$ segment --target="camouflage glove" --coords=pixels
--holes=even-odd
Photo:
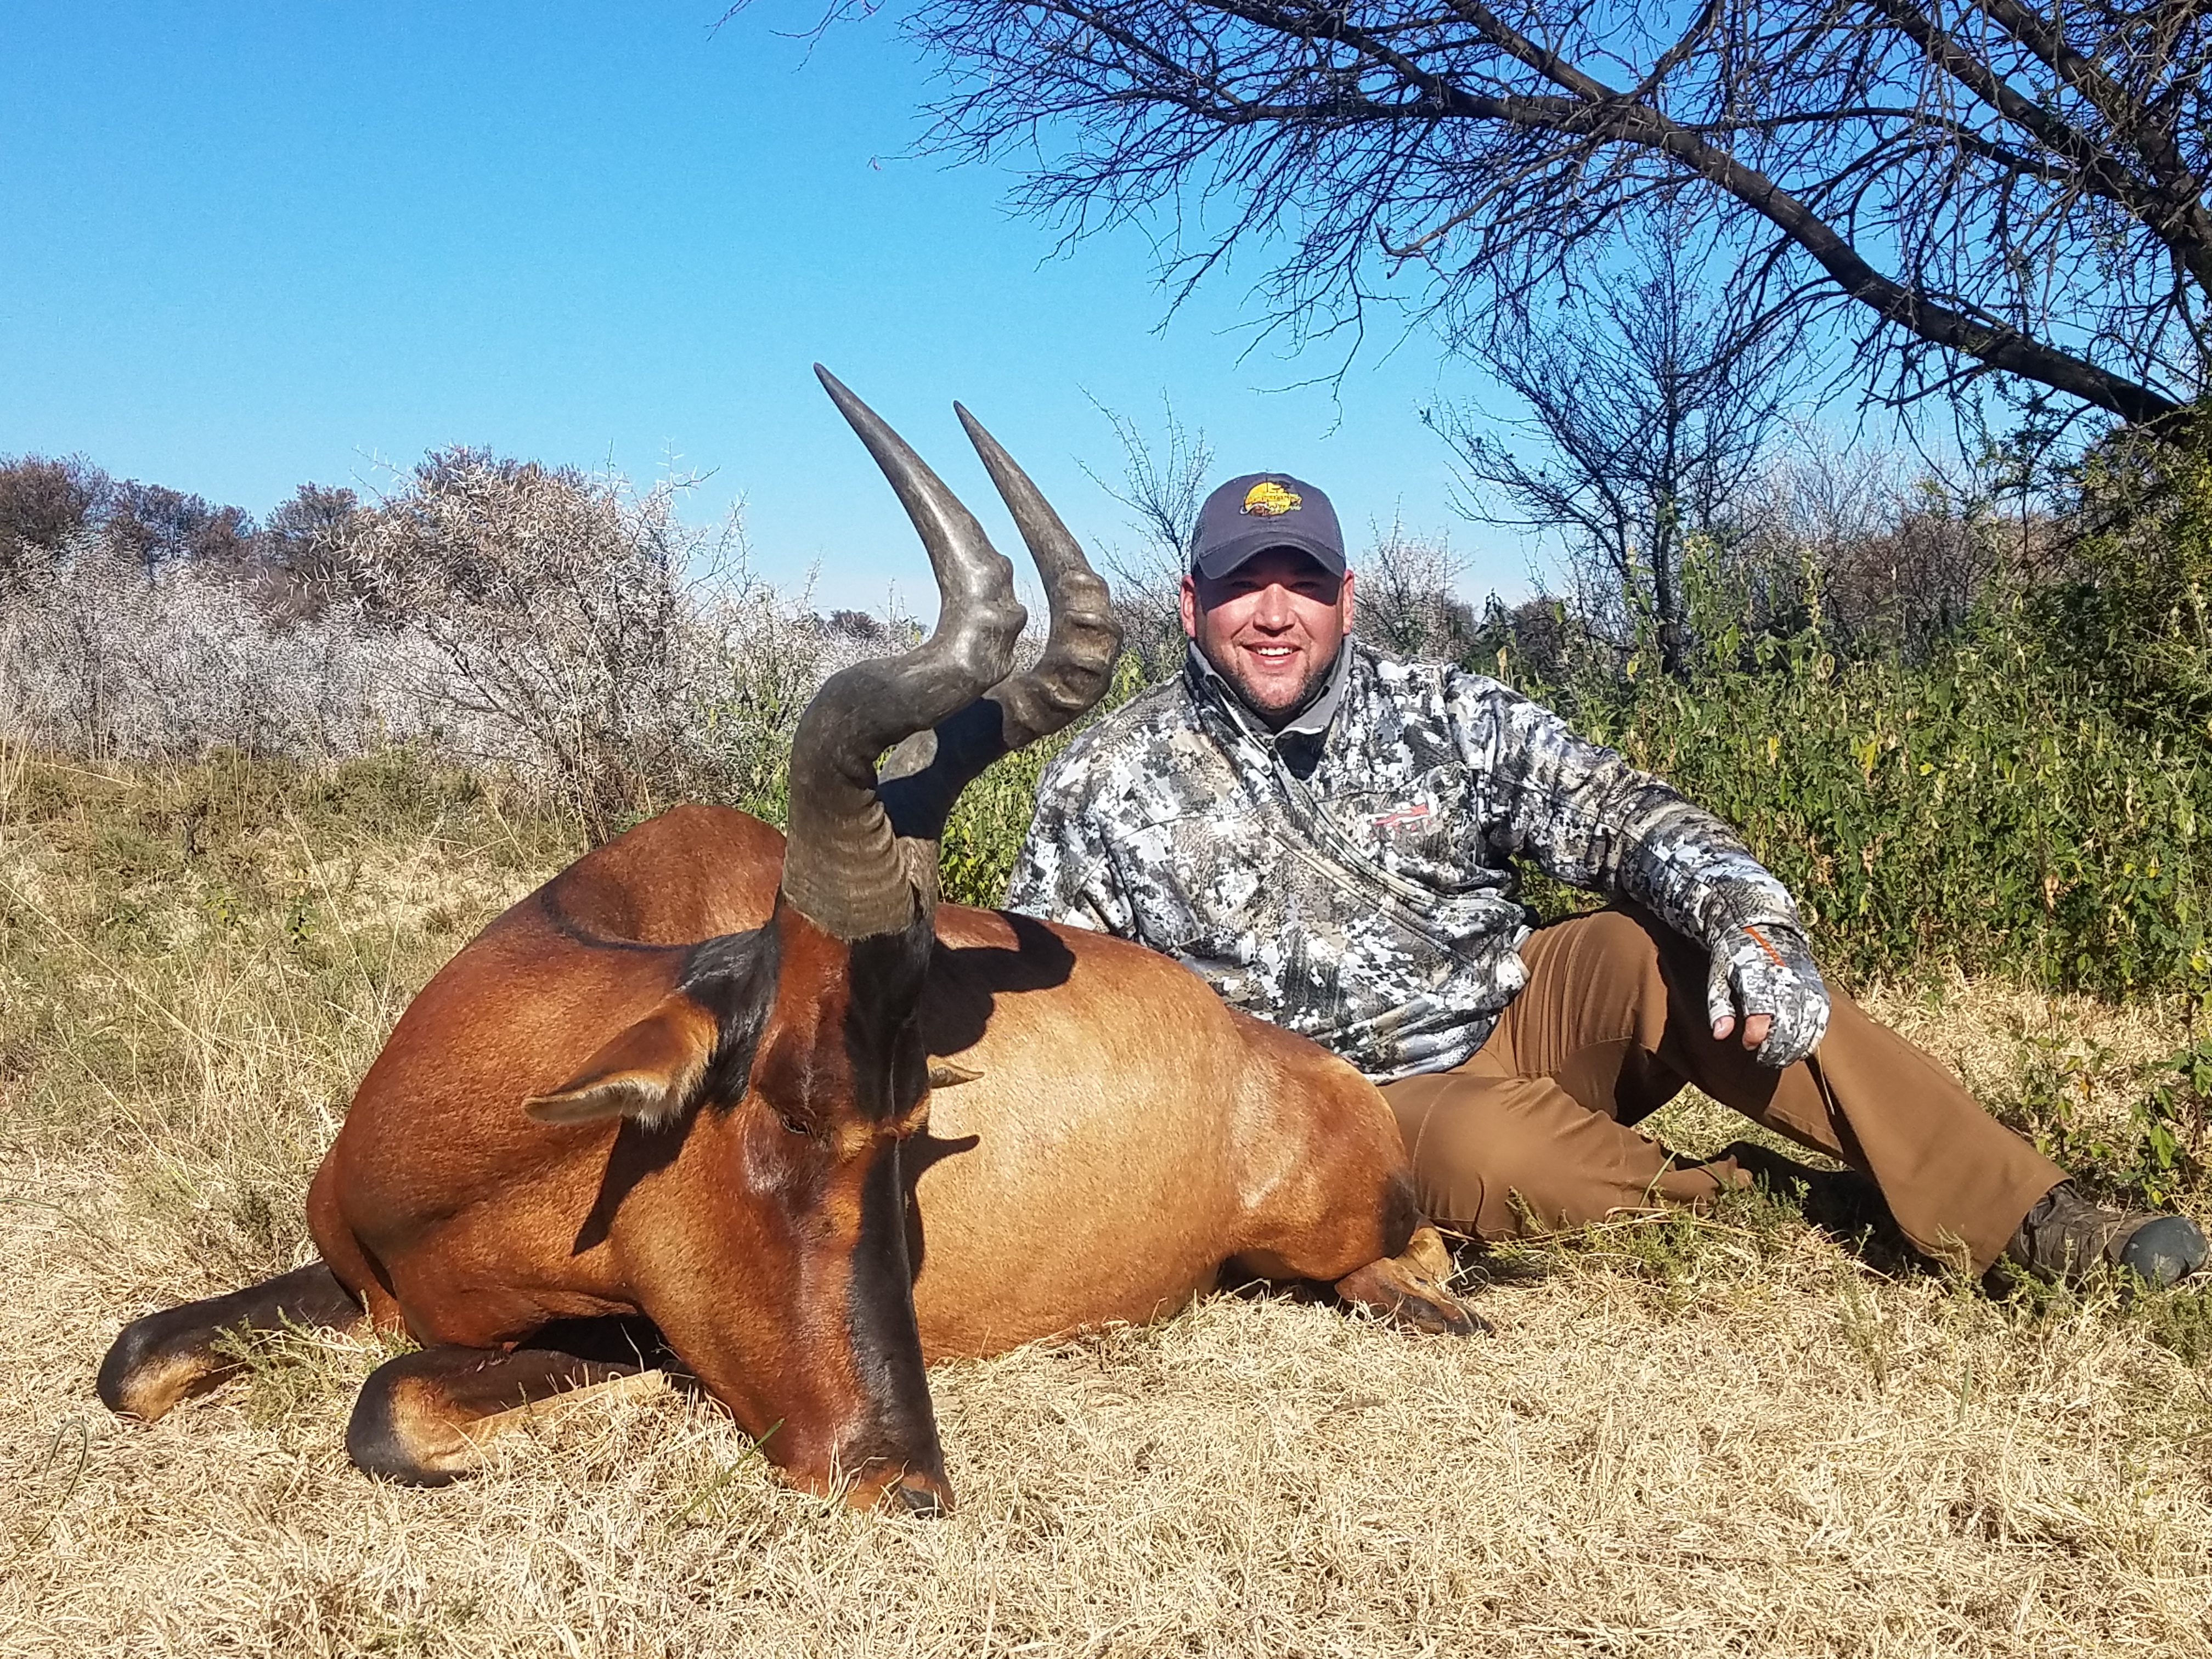
[[[1716,1024],[1726,1018],[1741,1022],[1761,1013],[1771,1016],[1771,1028],[1753,1055],[1761,1065],[1778,1069],[1809,1056],[1824,1034],[1829,1017],[1829,1000],[1804,933],[1793,923],[1774,920],[1731,923],[1712,950],[1708,981],[1708,1018]]]

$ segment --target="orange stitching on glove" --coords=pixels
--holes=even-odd
[[[1756,928],[1746,924],[1743,930],[1765,953],[1776,966],[1787,969],[1788,964],[1774,948],[1760,933]]]

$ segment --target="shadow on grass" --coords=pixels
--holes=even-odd
[[[1923,1254],[1906,1239],[1872,1181],[1853,1170],[1813,1167],[1753,1143],[1736,1143],[1725,1153],[1753,1176],[1752,1188],[1723,1194],[1708,1211],[1668,1210],[1613,1218],[1580,1228],[1490,1243],[1452,1235],[1459,1267],[1454,1287],[1464,1296],[1599,1269],[1649,1285],[1662,1310],[1687,1313],[1714,1291],[1756,1278],[1775,1261],[1798,1252],[1808,1227],[1881,1279],[1903,1283],[1944,1281],[2027,1337],[2091,1316],[2169,1352],[2187,1367],[2212,1367],[2212,1273],[2168,1287],[2153,1288],[2123,1269],[2100,1270],[2075,1284],[2059,1283],[2000,1264],[1978,1279]],[[1857,1292],[1847,1283],[1842,1292],[1856,1310]]]
[[[1842,1252],[1887,1279],[1941,1275],[1946,1269],[1917,1251],[1902,1234],[1873,1182],[1854,1171],[1808,1166],[1753,1142],[1737,1142],[1725,1151],[1753,1179],[1747,1188],[1723,1192],[1711,1206],[1695,1211],[1676,1206],[1618,1216],[1567,1230],[1542,1230],[1533,1224],[1522,1238],[1487,1243],[1452,1234],[1461,1273],[1455,1284],[1464,1291],[1544,1280],[1593,1267],[1613,1270],[1641,1281],[1686,1292],[1700,1285],[1743,1278],[1765,1264],[1797,1252],[1807,1227],[1831,1240]]]

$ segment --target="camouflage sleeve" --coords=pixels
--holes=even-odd
[[[1052,763],[1039,780],[1034,816],[1010,876],[1006,908],[1130,939],[1136,936],[1135,914],[1117,878],[1106,845],[1107,815],[1093,798],[1088,768],[1075,751],[1067,751]]]
[[[1800,930],[1796,908],[1788,891],[1725,823],[1608,748],[1579,738],[1553,713],[1483,677],[1454,672],[1446,687],[1447,705],[1458,743],[1475,775],[1475,810],[1493,847],[1530,858],[1555,879],[1640,902],[1682,935],[1717,950],[1747,925],[1776,923]]]

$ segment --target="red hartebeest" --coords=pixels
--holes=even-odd
[[[991,758],[1065,725],[1097,698],[1119,641],[1103,585],[1036,488],[963,410],[959,413],[1042,572],[1053,621],[1036,666],[1007,674],[1024,618],[1006,562],[955,497],[890,429],[824,373],[823,381],[893,483],[927,546],[943,597],[938,627],[919,647],[834,676],[802,716],[792,755],[788,840],[741,812],[694,805],[666,813],[591,853],[490,924],[415,998],[367,1076],[307,1197],[320,1262],[245,1291],[143,1318],[119,1335],[99,1376],[111,1408],[150,1419],[236,1368],[217,1341],[225,1331],[300,1322],[403,1330],[425,1346],[381,1365],[365,1383],[347,1437],[355,1462],[374,1474],[434,1484],[471,1467],[488,1419],[636,1367],[582,1357],[571,1321],[638,1315],[795,1481],[930,1511],[950,1501],[923,1364],[1178,1306],[1224,1273],[1317,1280],[1424,1328],[1466,1332],[1474,1322],[1438,1283],[1443,1249],[1415,1212],[1395,1125],[1375,1088],[1318,1046],[1226,1009],[1200,981],[1171,960],[1109,937],[936,902],[936,840],[954,798]]]

